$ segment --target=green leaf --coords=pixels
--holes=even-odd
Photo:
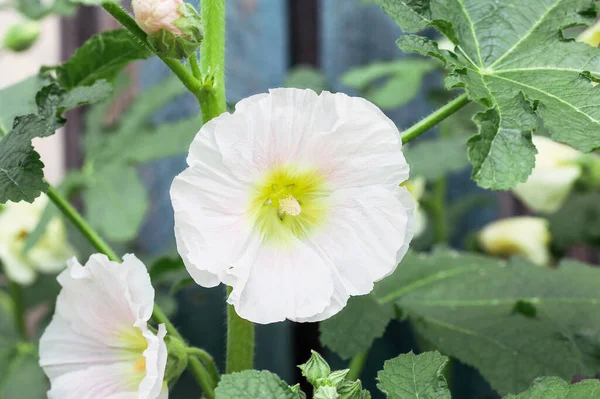
[[[597,379],[587,380],[572,384],[555,377],[544,377],[536,380],[530,389],[517,395],[508,395],[503,399],[588,399],[595,398],[600,396],[600,383]]]
[[[2,375],[2,384],[0,387],[0,396],[4,399],[20,399],[24,398],[33,399],[41,399],[46,398],[46,393],[49,387],[46,377],[42,369],[39,365],[38,360],[34,353],[21,353],[12,359],[6,370]]]
[[[406,314],[416,331],[443,352],[477,368],[499,393],[519,392],[527,388],[533,379],[546,375],[554,375],[567,379],[576,374],[594,374],[600,367],[600,335],[596,333],[600,328],[600,270],[576,263],[566,263],[555,269],[541,268],[522,260],[507,263],[493,258],[439,249],[429,256],[408,253],[394,274],[376,285],[374,294],[381,304],[395,303]],[[523,313],[523,309],[535,310],[533,318],[531,310]]]
[[[169,292],[170,295],[173,295],[183,289],[189,286],[194,284],[194,282],[193,278],[189,277],[185,277],[178,280],[178,281],[173,284]]]
[[[135,168],[117,165],[107,165],[91,174],[86,181],[86,187],[83,193],[83,197],[85,204],[85,212],[88,222],[97,229],[105,236],[111,240],[124,241],[134,238],[137,233],[149,207],[149,202],[145,188],[139,179]]]
[[[0,204],[9,201],[18,202],[24,200],[32,203],[42,192],[47,190],[48,185],[43,179],[43,164],[38,153],[36,153],[30,141],[35,137],[46,135],[47,127],[46,120],[34,114],[16,118],[14,129],[0,141]]]
[[[45,85],[49,83],[48,79],[38,76],[32,76],[20,82],[0,90],[0,132],[9,132],[12,128],[14,119],[18,116],[23,115],[32,114],[37,112],[37,106],[35,100],[36,93]]]
[[[532,0],[528,1],[506,0],[378,0],[383,7],[407,33],[432,25],[458,45],[455,55],[439,50],[434,42],[421,38],[402,37],[398,45],[403,49],[437,57],[445,61],[450,74],[446,85],[466,87],[469,97],[486,106],[488,111],[479,115],[480,135],[469,142],[469,156],[474,166],[474,179],[483,187],[495,189],[507,189],[526,179],[533,165],[535,151],[531,143],[530,134],[537,125],[534,116],[539,116],[555,141],[564,142],[582,151],[588,152],[600,148],[600,108],[593,106],[597,101],[597,91],[592,84],[600,79],[600,58],[594,47],[565,38],[562,31],[566,27],[591,24],[594,20],[592,0]]]
[[[349,359],[356,355],[369,349],[374,341],[383,335],[388,324],[394,315],[393,306],[382,306],[370,295],[350,298],[346,307],[338,314],[320,323],[320,339],[322,344],[332,350],[343,359]]]
[[[467,146],[463,137],[458,136],[456,137],[442,137],[417,143],[402,149],[407,161],[410,166],[410,171],[411,179],[419,177],[423,177],[427,180],[434,180],[453,172],[458,172],[469,165],[466,153]]]
[[[437,352],[428,352],[417,355],[410,353],[401,355],[385,362],[383,370],[378,372],[378,388],[387,395],[388,399],[450,399],[450,392],[447,387],[445,379],[442,373],[445,366],[448,361],[447,357],[441,355]]]
[[[185,269],[183,261],[180,257],[175,258],[167,257],[160,258],[151,265],[149,269],[149,274],[153,282],[159,281],[162,277],[166,275],[174,272],[178,272]]]
[[[363,67],[354,68],[343,75],[341,79],[342,84],[361,91],[365,98],[384,109],[394,109],[403,106],[419,94],[424,76],[436,68],[436,64],[426,59],[405,59],[389,62],[376,62]]]
[[[113,82],[124,67],[131,62],[149,57],[151,52],[140,44],[127,30],[121,30],[107,31],[94,36],[82,45],[67,62],[55,68],[60,85],[69,90],[79,86],[89,86],[102,79]]]
[[[285,80],[284,86],[290,88],[311,89],[319,94],[324,90],[329,90],[329,84],[325,75],[317,69],[310,66],[299,66],[290,70]]]
[[[266,399],[304,399],[305,395],[296,388],[290,387],[276,375],[267,371],[248,370],[246,371],[223,375],[221,380],[215,391],[215,399],[222,399],[257,398]]]

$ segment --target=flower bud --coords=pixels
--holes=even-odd
[[[315,393],[314,398],[315,399],[339,399],[340,397],[335,387],[329,386],[322,386],[318,388],[317,389]]]
[[[340,396],[340,399],[370,399],[370,395],[367,391],[362,389],[362,385],[360,380],[355,381],[348,381],[343,383],[341,387],[337,390]]]
[[[33,46],[40,36],[40,24],[34,21],[27,21],[10,27],[4,37],[3,48],[16,52],[21,52],[26,50]]]
[[[187,367],[188,361],[188,356],[186,350],[186,345],[178,338],[171,336],[166,336],[165,340],[168,355],[166,368],[164,378],[164,382],[172,382],[177,381],[180,376]]]
[[[551,238],[548,223],[545,219],[534,217],[514,217],[504,219],[490,223],[480,232],[478,237],[479,243],[485,252],[494,256],[509,257],[519,255],[525,257],[535,264],[544,265],[549,263],[551,259],[549,248]]]
[[[304,364],[297,366],[301,369],[303,377],[304,375],[310,384],[311,383],[314,387],[319,384],[319,380],[329,376],[331,372],[330,368],[328,364],[323,357],[316,352],[311,350],[312,353],[311,358]]]
[[[576,42],[582,42],[594,47],[598,47],[600,43],[600,20],[593,25],[588,28],[576,37]]]
[[[203,32],[201,19],[196,10],[192,5],[186,3],[182,0],[133,0],[132,5],[136,21],[142,30],[148,34],[148,42],[159,55],[171,58],[188,58],[199,46],[203,37]]]
[[[513,193],[531,209],[537,212],[552,213],[561,208],[569,195],[575,183],[582,174],[582,168],[577,161],[583,154],[569,146],[555,142],[548,138],[540,136],[533,136],[533,142],[538,152],[535,159],[535,167],[526,182],[519,184],[513,189]]]

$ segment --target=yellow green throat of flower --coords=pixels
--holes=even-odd
[[[323,174],[315,169],[288,165],[275,168],[268,172],[256,183],[251,196],[250,207],[251,222],[254,224],[254,228],[261,234],[265,242],[280,245],[286,245],[293,241],[293,237],[304,238],[322,224],[326,216],[326,200],[329,192],[326,188]]]

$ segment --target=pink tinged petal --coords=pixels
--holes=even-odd
[[[135,371],[129,362],[106,365],[93,366],[77,371],[65,374],[52,380],[52,386],[48,394],[48,399],[104,399],[108,398],[131,399],[138,399]]]
[[[331,301],[333,293],[333,282],[330,269],[316,253],[297,238],[288,248],[279,248],[275,246],[263,245],[259,249],[247,275],[247,281],[238,281],[232,293],[228,299],[228,303],[234,305],[237,313],[244,318],[260,324],[266,324],[281,321],[288,319],[294,321],[311,317],[324,311]]]

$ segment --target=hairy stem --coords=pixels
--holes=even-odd
[[[204,25],[204,37],[201,46],[200,71],[204,77],[204,85],[212,86],[212,90],[205,90],[200,93],[199,99],[204,121],[205,123],[226,111],[225,82],[225,35],[226,19],[225,14],[226,4],[226,0],[201,1],[201,15]]]
[[[95,231],[79,213],[76,209],[72,207],[68,201],[60,195],[56,189],[50,186],[47,192],[49,198],[58,208],[75,226],[99,252],[107,255],[110,260],[117,262],[121,262],[121,260],[112,249]],[[153,316],[157,322],[165,324],[168,333],[173,336],[182,339],[180,334],[156,304],[154,308]]]
[[[16,328],[19,333],[24,340],[28,339],[27,338],[27,332],[25,318],[25,308],[22,287],[17,283],[10,279],[8,279],[8,291],[13,302],[13,314]]]
[[[434,228],[434,238],[436,244],[447,244],[449,239],[448,223],[446,209],[447,181],[447,177],[443,176],[435,181],[433,189],[432,216]]]
[[[187,350],[188,355],[197,357],[204,365],[207,369],[209,373],[216,385],[220,380],[220,375],[217,367],[212,356],[208,353],[202,349],[193,347],[189,347]]]
[[[77,228],[98,251],[108,256],[113,261],[120,262],[121,260],[107,243],[100,237],[67,200],[60,195],[56,189],[50,186],[47,192],[49,198],[59,209]]]
[[[102,4],[103,8],[120,23],[148,49],[153,50],[147,40],[147,34],[140,28],[136,22],[118,3],[111,1],[107,1]],[[188,90],[197,97],[200,102],[201,93],[204,91],[203,83],[198,79],[182,64],[178,60],[161,56],[157,55],[174,73],[181,81]],[[211,1],[206,2],[211,4]]]
[[[419,122],[402,132],[401,135],[403,144],[410,142],[430,129],[465,106],[470,101],[465,93],[450,102],[426,117]]]
[[[233,306],[228,304],[227,307],[227,342],[226,365],[226,372],[229,373],[252,369],[254,362],[254,347],[255,337],[254,324],[238,316]],[[229,286],[227,290],[228,295],[232,292]]]
[[[358,380],[364,368],[368,355],[368,350],[355,355],[351,360],[349,366],[350,371],[346,377],[348,381],[353,381]]]
[[[196,54],[192,54],[189,58],[190,67],[192,71],[193,76],[198,79],[200,80],[202,79],[202,75],[200,71],[197,59]]]
[[[204,395],[207,399],[214,399],[215,397],[214,390],[216,386],[217,382],[213,380],[209,374],[206,369],[198,359],[194,357],[190,357],[188,360],[188,365],[191,372],[199,385],[203,391]]]

